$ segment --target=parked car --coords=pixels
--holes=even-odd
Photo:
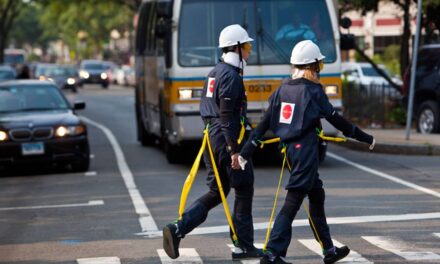
[[[74,66],[66,65],[58,65],[51,67],[47,68],[44,75],[48,80],[52,80],[60,89],[69,89],[73,91],[73,92],[77,92],[77,88],[79,81],[79,76],[78,71]]]
[[[73,170],[78,172],[87,171],[89,167],[90,156],[86,125],[76,116],[76,110],[85,109],[85,102],[75,102],[72,107],[54,83],[49,81],[29,80],[17,80],[0,83],[0,167],[26,166],[33,165],[39,167],[44,164],[70,165]]]
[[[9,80],[14,80],[16,77],[16,73],[14,69],[12,67],[8,66],[0,66],[0,82],[3,82]]]
[[[107,88],[110,82],[109,81],[107,70],[108,68],[103,61],[97,60],[85,60],[81,62],[79,69],[80,83],[79,85],[81,86],[86,83],[92,83],[101,84],[102,88]]]
[[[417,131],[425,134],[432,133],[440,133],[440,44],[424,45],[419,49],[416,72],[413,114],[416,121],[416,125]],[[410,78],[411,67],[409,65],[404,73],[403,96],[403,103],[407,107],[409,94]]]

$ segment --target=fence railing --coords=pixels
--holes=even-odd
[[[343,82],[343,96],[344,116],[354,123],[363,127],[378,128],[389,128],[401,126],[401,124],[404,120],[405,113],[402,107],[402,96],[400,92],[392,86],[380,84],[363,85],[350,82]]]

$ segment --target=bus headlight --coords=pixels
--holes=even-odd
[[[336,85],[329,85],[325,86],[325,93],[329,96],[334,96],[338,94],[338,86]]]
[[[1,131],[0,129],[0,142],[5,141],[8,139],[8,136],[6,132],[5,131]]]
[[[186,88],[179,88],[179,99],[182,100],[200,100],[202,96],[203,89],[201,88],[190,88],[184,87]]]
[[[75,79],[73,78],[68,78],[67,80],[67,84],[70,85],[71,85],[75,84]]]
[[[79,73],[79,74],[81,78],[88,79],[90,75],[89,74],[87,71],[81,70]]]
[[[105,73],[101,73],[100,77],[101,75],[101,79],[107,79],[108,75]]]
[[[62,126],[58,127],[55,131],[55,136],[57,137],[74,136],[83,134],[87,131],[86,130],[85,126],[81,125],[77,125],[79,126]]]

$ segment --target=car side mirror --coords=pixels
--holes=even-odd
[[[82,110],[86,108],[86,103],[82,101],[78,101],[74,102],[73,110],[74,109],[75,110]]]

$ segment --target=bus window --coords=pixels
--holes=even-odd
[[[217,48],[218,42],[218,36],[222,28],[231,24],[245,25],[250,36],[255,39],[253,52],[248,62],[249,65],[272,64],[288,64],[291,50],[296,43],[302,40],[309,39],[316,42],[326,57],[325,62],[329,63],[336,61],[336,47],[328,9],[325,0],[225,0],[220,1],[208,0],[183,0],[180,17],[179,30],[179,65],[188,67],[201,66],[211,66],[217,64],[221,51]]]

